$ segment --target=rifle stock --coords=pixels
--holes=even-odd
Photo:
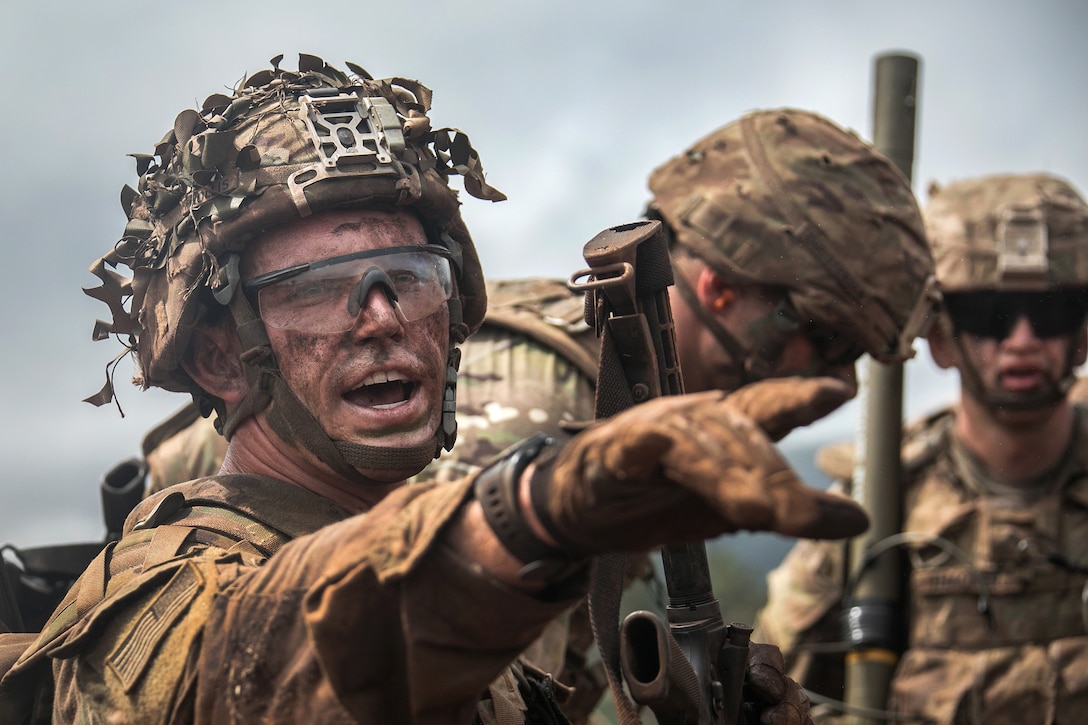
[[[611,672],[618,667],[635,701],[652,709],[662,725],[731,725],[742,721],[741,706],[750,626],[736,624],[726,627],[714,594],[704,542],[664,547],[661,554],[669,600],[667,629],[652,612],[634,612],[624,623],[614,655],[619,664],[606,664],[622,722],[632,721],[624,712],[624,696]],[[606,229],[587,243],[582,251],[589,268],[571,277],[570,288],[587,293],[586,318],[601,340],[601,356],[597,390],[596,417],[605,418],[651,398],[684,393],[668,290],[673,282],[672,267],[660,221],[642,221]],[[619,611],[618,591],[607,607],[594,606],[595,592],[591,592],[591,611],[603,658],[612,657],[611,634],[598,631],[603,627],[615,628]],[[622,566],[622,557],[619,564],[598,562],[598,566]]]

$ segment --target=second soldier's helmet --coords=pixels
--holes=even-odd
[[[204,398],[181,366],[193,329],[209,317],[229,311],[241,331],[256,330],[242,341],[251,381],[262,380],[225,427],[228,435],[245,416],[289,397],[272,393],[272,381],[284,386],[260,323],[255,317],[239,280],[239,254],[266,229],[330,209],[408,207],[420,218],[430,243],[444,247],[452,265],[454,290],[449,302],[451,342],[459,342],[482,322],[486,304],[484,280],[474,245],[462,220],[457,192],[447,184],[452,175],[462,175],[466,192],[481,199],[502,200],[502,194],[485,183],[479,159],[463,132],[430,127],[431,91],[418,82],[399,78],[376,80],[353,63],[346,74],[314,56],[301,55],[297,72],[278,67],[282,56],[272,59],[273,67],[244,78],[230,95],[213,94],[199,110],[184,110],[151,154],[137,154],[138,188],[124,187],[120,198],[129,220],[120,240],[90,269],[103,283],[86,293],[109,304],[112,320],[96,325],[96,340],[114,335],[136,354],[139,384],[195,394],[205,413],[222,402]],[[108,373],[106,387],[88,401],[100,404],[112,400],[113,388]],[[453,407],[444,418],[445,438],[439,445],[452,445]],[[312,429],[296,419],[307,412],[296,409],[286,430]],[[415,457],[427,461],[438,452],[433,448]],[[122,266],[131,270],[131,279],[118,273]],[[451,366],[456,366],[456,350],[451,343]]]
[[[718,273],[733,281],[784,288],[795,312],[803,321],[838,331],[861,350],[886,363],[911,357],[913,339],[925,332],[936,297],[933,281],[933,263],[926,244],[921,216],[906,176],[870,145],[815,113],[793,109],[753,111],[707,136],[654,171],[648,183],[653,196],[648,214],[664,219],[678,244],[693,252]]]

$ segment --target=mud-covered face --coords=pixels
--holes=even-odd
[[[1010,403],[1058,399],[1059,384],[1069,374],[1069,366],[1083,361],[1085,308],[1083,294],[1069,295],[1062,293],[981,292],[948,295],[945,303],[952,326],[970,365],[975,369],[985,394]]]
[[[787,301],[783,289],[755,286],[737,289],[739,293],[727,324],[750,351],[762,351],[773,361],[768,377],[834,377],[856,387],[855,362],[862,353],[861,349],[848,338],[825,326],[810,320],[803,320]]]
[[[300,276],[318,284],[273,294],[270,304],[261,298],[262,315],[290,323],[265,325],[284,380],[332,440],[387,447],[419,445],[433,437],[439,423],[449,340],[448,288],[441,281],[445,260],[427,247],[427,239],[420,221],[408,211],[355,210],[326,212],[271,231],[247,252],[242,276],[249,282],[262,281],[262,275],[302,267],[308,272],[281,280],[285,285]],[[315,317],[307,304],[318,291],[325,314]],[[335,259],[344,263],[319,266],[312,263]],[[327,276],[327,271],[338,269],[352,274]],[[282,286],[268,283],[266,290]]]

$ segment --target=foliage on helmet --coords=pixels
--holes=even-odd
[[[465,134],[453,128],[432,129],[430,121],[431,91],[416,81],[400,78],[374,80],[365,70],[348,62],[346,74],[314,56],[302,54],[297,72],[279,68],[281,55],[271,61],[273,67],[243,79],[230,95],[214,94],[197,110],[184,110],[151,154],[136,154],[139,188],[124,187],[120,198],[129,220],[120,241],[90,268],[103,284],[85,292],[109,305],[113,319],[96,323],[94,339],[117,336],[138,358],[137,384],[190,392],[192,384],[180,365],[192,330],[216,305],[226,305],[238,282],[229,261],[269,227],[293,221],[325,209],[409,206],[419,216],[431,242],[450,248],[457,273],[458,295],[451,303],[451,335],[462,338],[480,325],[487,305],[481,265],[460,213],[457,192],[448,185],[450,175],[462,175],[465,191],[478,198],[497,201],[506,197],[486,184],[480,160]],[[109,374],[104,389],[87,400],[101,405],[113,398]],[[115,270],[129,268],[131,280]]]
[[[653,197],[649,213],[660,215],[673,231],[676,242],[703,259],[709,266],[732,282],[784,287],[794,308],[806,319],[845,332],[875,358],[888,362],[912,356],[911,341],[925,331],[936,296],[932,281],[933,265],[925,240],[921,216],[906,176],[870,145],[817,114],[796,109],[757,110],[713,132],[655,170],[648,181]]]
[[[949,293],[988,290],[1025,291],[1067,287],[1088,287],[1088,205],[1077,190],[1066,180],[1047,174],[1007,174],[960,181],[944,187],[930,186],[930,199],[925,210],[925,224],[936,265],[938,282],[942,290]]]

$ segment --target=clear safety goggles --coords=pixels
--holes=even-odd
[[[803,326],[802,331],[822,360],[828,365],[833,367],[854,364],[865,352],[864,348],[851,338],[823,325],[814,323]]]
[[[399,246],[363,251],[290,267],[263,274],[244,282],[244,288],[251,298],[256,297],[260,317],[269,327],[316,333],[345,333],[354,326],[359,312],[366,307],[368,295],[375,286],[379,287],[404,321],[408,322],[424,318],[439,309],[451,296],[453,287],[449,251],[438,245]]]
[[[802,315],[798,313],[786,295],[775,309],[787,322],[787,330],[801,333],[809,342],[819,357],[827,366],[834,367],[854,364],[866,350],[851,337],[843,334],[832,328],[813,320],[804,320]]]

